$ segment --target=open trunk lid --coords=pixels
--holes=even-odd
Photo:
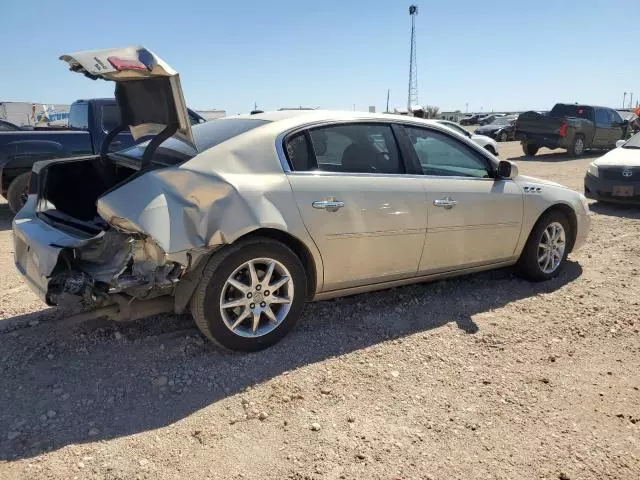
[[[178,73],[151,51],[141,46],[78,52],[61,56],[60,59],[68,63],[72,71],[81,73],[92,79],[102,79],[116,82],[115,95],[120,111],[122,124],[119,131],[128,126],[135,140],[150,136],[159,136],[158,143],[173,135],[195,148],[191,127]]]

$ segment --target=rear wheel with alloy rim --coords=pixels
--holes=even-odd
[[[268,347],[282,338],[293,328],[301,313],[306,295],[306,274],[298,257],[284,244],[265,238],[254,238],[228,247],[214,256],[205,269],[203,278],[191,301],[191,311],[196,323],[205,336],[227,349],[245,351],[255,351]]]
[[[558,275],[564,267],[569,249],[569,243],[572,233],[567,218],[561,211],[551,211],[542,216],[533,229],[517,264],[517,270],[523,276],[531,280],[538,281],[550,279]]]
[[[571,145],[569,152],[572,156],[579,156],[583,155],[585,150],[584,137],[581,135],[576,135]]]

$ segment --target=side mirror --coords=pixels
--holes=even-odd
[[[497,173],[499,178],[508,179],[512,179],[518,176],[518,168],[516,164],[505,160],[500,160],[498,166]]]
[[[618,140],[617,139],[615,146],[616,144],[616,148],[619,148],[626,143],[626,140],[622,139]]]

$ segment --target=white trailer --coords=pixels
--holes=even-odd
[[[4,120],[20,126],[66,126],[68,122],[69,110],[70,106],[62,104],[44,104],[25,102],[0,102],[0,120]]]

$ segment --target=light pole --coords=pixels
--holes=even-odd
[[[623,94],[623,98],[622,107],[624,110],[626,102],[626,97],[627,93],[626,90]]]
[[[630,101],[629,108],[632,108],[633,102],[633,92],[630,92]]]
[[[465,113],[468,113],[468,102],[466,102],[465,105]]]

